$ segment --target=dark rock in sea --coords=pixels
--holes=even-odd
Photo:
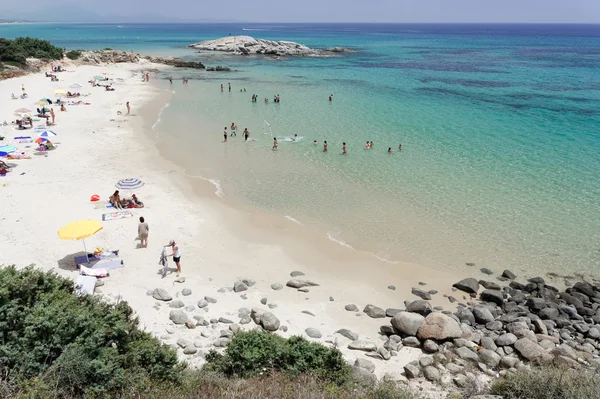
[[[228,67],[220,66],[216,66],[218,67],[210,67],[206,68],[206,71],[226,72],[228,72],[232,70]]]
[[[475,263],[471,263],[469,262],[465,264],[467,265],[465,266],[474,267],[475,265]]]

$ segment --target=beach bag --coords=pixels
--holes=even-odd
[[[95,202],[100,200],[100,199],[99,195],[95,194],[96,195],[92,195],[90,201]]]

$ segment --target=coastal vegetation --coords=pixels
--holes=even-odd
[[[0,68],[4,65],[8,65],[20,67],[26,67],[26,58],[37,58],[43,60],[57,60],[62,58],[63,53],[62,49],[53,45],[49,42],[45,40],[27,37],[21,37],[11,40],[0,37]]]
[[[76,60],[80,58],[82,54],[82,50],[72,50],[65,53],[66,57],[72,60]]]
[[[54,397],[59,398],[257,398],[271,397],[286,398],[410,399],[427,398],[385,379],[377,383],[359,378],[345,361],[340,351],[299,337],[285,338],[262,331],[237,332],[222,354],[212,350],[206,356],[206,364],[202,370],[189,370],[186,364],[178,361],[176,351],[140,329],[131,309],[125,301],[110,305],[92,296],[77,297],[71,280],[30,266],[20,270],[11,266],[0,268],[0,397],[21,399]],[[505,399],[583,399],[600,397],[600,381],[597,372],[577,370],[549,366],[519,370],[493,382],[488,391]],[[452,398],[469,398],[469,394],[457,393]]]

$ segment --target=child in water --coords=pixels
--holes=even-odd
[[[390,146],[388,149],[388,153],[392,153],[392,150]]]
[[[345,141],[343,144],[343,149],[342,147],[343,151],[343,155],[346,155],[347,153],[347,149]]]

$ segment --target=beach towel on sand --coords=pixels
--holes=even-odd
[[[102,215],[102,219],[103,221],[107,221],[121,219],[131,217],[134,215],[130,211],[126,210],[127,211],[120,211],[108,213],[106,213]]]
[[[75,290],[77,295],[80,296],[86,295],[90,295],[94,294],[94,290],[96,281],[96,277],[90,276],[79,276],[75,284]]]
[[[103,269],[107,270],[110,269],[123,268],[124,266],[123,262],[121,259],[115,258],[117,259],[110,259],[102,260],[88,267],[91,269],[98,270]]]
[[[78,256],[75,257],[75,263],[79,265],[80,264],[95,263],[101,260],[106,259],[113,259],[118,258],[118,255],[113,252],[108,252],[110,253],[105,253],[98,256],[96,256],[93,254],[84,255]]]

